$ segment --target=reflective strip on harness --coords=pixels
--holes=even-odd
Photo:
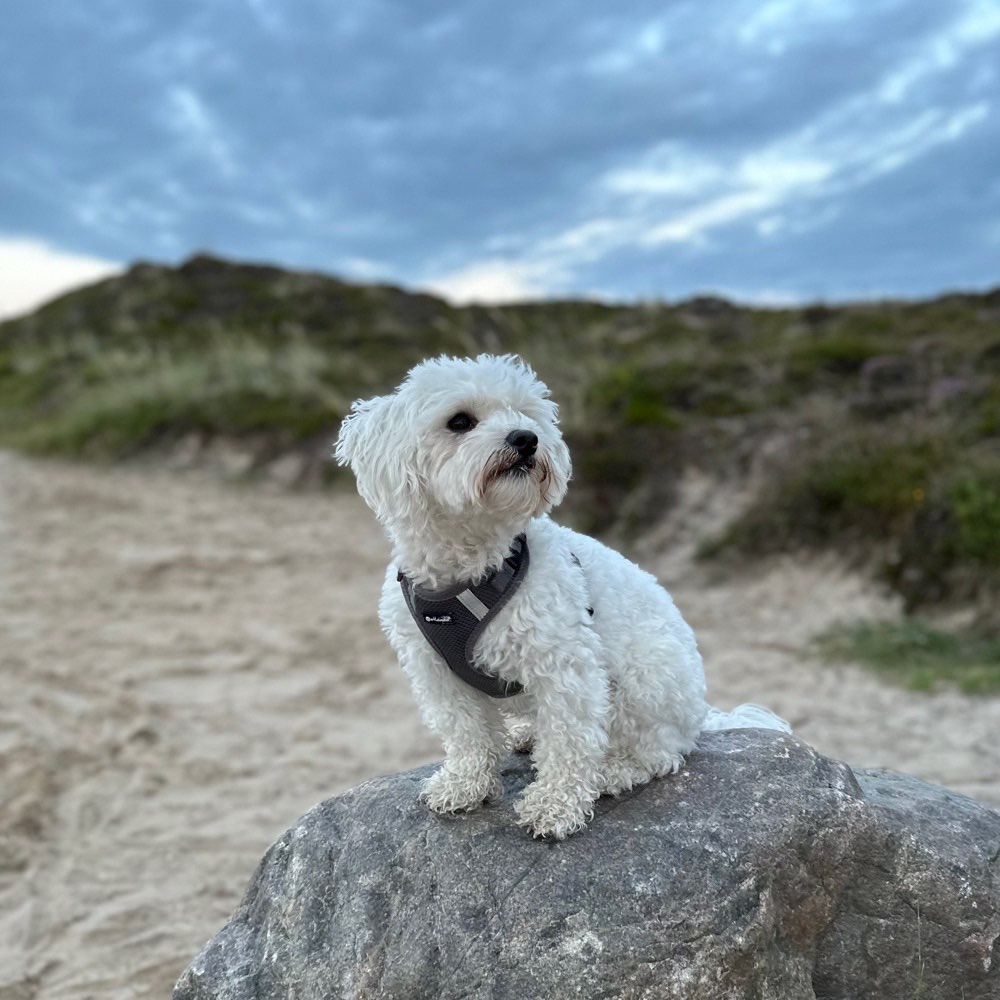
[[[457,599],[480,621],[486,618],[489,613],[489,608],[473,594],[470,590],[466,589],[457,595]]]
[[[442,591],[430,591],[415,585],[400,571],[398,577],[408,609],[424,636],[458,677],[475,688],[495,698],[508,697],[521,693],[523,686],[480,671],[472,663],[475,644],[485,628],[518,588],[528,568],[529,554],[524,534],[515,537],[510,552],[499,569],[479,583],[455,585]]]

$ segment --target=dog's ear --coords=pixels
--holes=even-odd
[[[353,402],[350,413],[342,421],[334,452],[338,465],[349,465],[355,475],[359,493],[380,520],[384,521],[388,514],[386,499],[401,487],[400,478],[405,482],[408,476],[400,454],[401,442],[397,440],[399,427],[391,412],[396,396],[388,395]]]
[[[374,445],[379,423],[379,414],[383,412],[389,404],[391,396],[380,396],[365,400],[357,400],[352,403],[350,411],[343,419],[335,445],[334,455],[339,466],[349,465],[353,471],[356,462],[364,463],[366,455]]]

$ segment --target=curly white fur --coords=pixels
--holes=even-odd
[[[335,445],[337,461],[353,468],[361,494],[385,528],[393,544],[393,561],[386,574],[380,607],[381,623],[409,678],[424,721],[443,741],[447,759],[421,790],[423,800],[436,812],[470,810],[500,793],[499,759],[506,748],[531,746],[537,777],[515,805],[519,822],[537,836],[565,837],[584,827],[600,794],[617,794],[679,768],[703,729],[761,726],[788,730],[787,724],[765,709],[747,705],[727,714],[706,706],[704,673],[695,638],[669,595],[650,574],[595,540],[555,524],[547,515],[564,497],[571,474],[570,457],[557,425],[557,407],[530,368],[517,357],[482,355],[474,359],[438,358],[417,365],[393,394],[355,403]],[[524,686],[523,694],[495,700],[457,679],[422,635],[409,612],[396,578],[399,569],[416,583],[435,590],[462,581],[478,581],[501,564],[515,536],[524,532],[528,542],[531,565],[524,582],[483,633],[475,649],[476,667]],[[537,452],[526,461],[507,441],[516,430],[537,436]]]

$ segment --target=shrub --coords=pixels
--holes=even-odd
[[[885,441],[876,433],[862,429],[825,444],[819,452],[807,458],[795,455],[774,478],[749,509],[728,528],[721,538],[706,546],[705,552],[721,552],[729,547],[753,555],[803,546],[823,546],[849,535],[855,540],[892,537],[905,527],[906,522],[927,503],[931,480],[945,459],[941,443],[932,438],[912,444]]]

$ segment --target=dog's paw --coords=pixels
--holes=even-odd
[[[528,787],[514,806],[519,824],[527,829],[536,838],[543,837],[561,840],[583,829],[594,812],[589,802],[578,802],[561,790],[547,789],[536,783]]]
[[[636,762],[629,758],[613,756],[606,759],[603,764],[599,786],[600,794],[605,795],[618,796],[649,780],[651,773],[648,769],[640,767]]]
[[[443,766],[422,784],[420,795],[420,800],[433,811],[439,813],[452,813],[476,809],[485,801],[502,795],[502,787],[499,775],[495,772],[479,773],[472,775],[458,774]]]
[[[654,778],[676,773],[684,763],[684,754],[677,752],[663,752],[650,762],[641,762],[628,755],[610,755],[603,763],[599,785],[600,795],[618,796],[646,783]]]

